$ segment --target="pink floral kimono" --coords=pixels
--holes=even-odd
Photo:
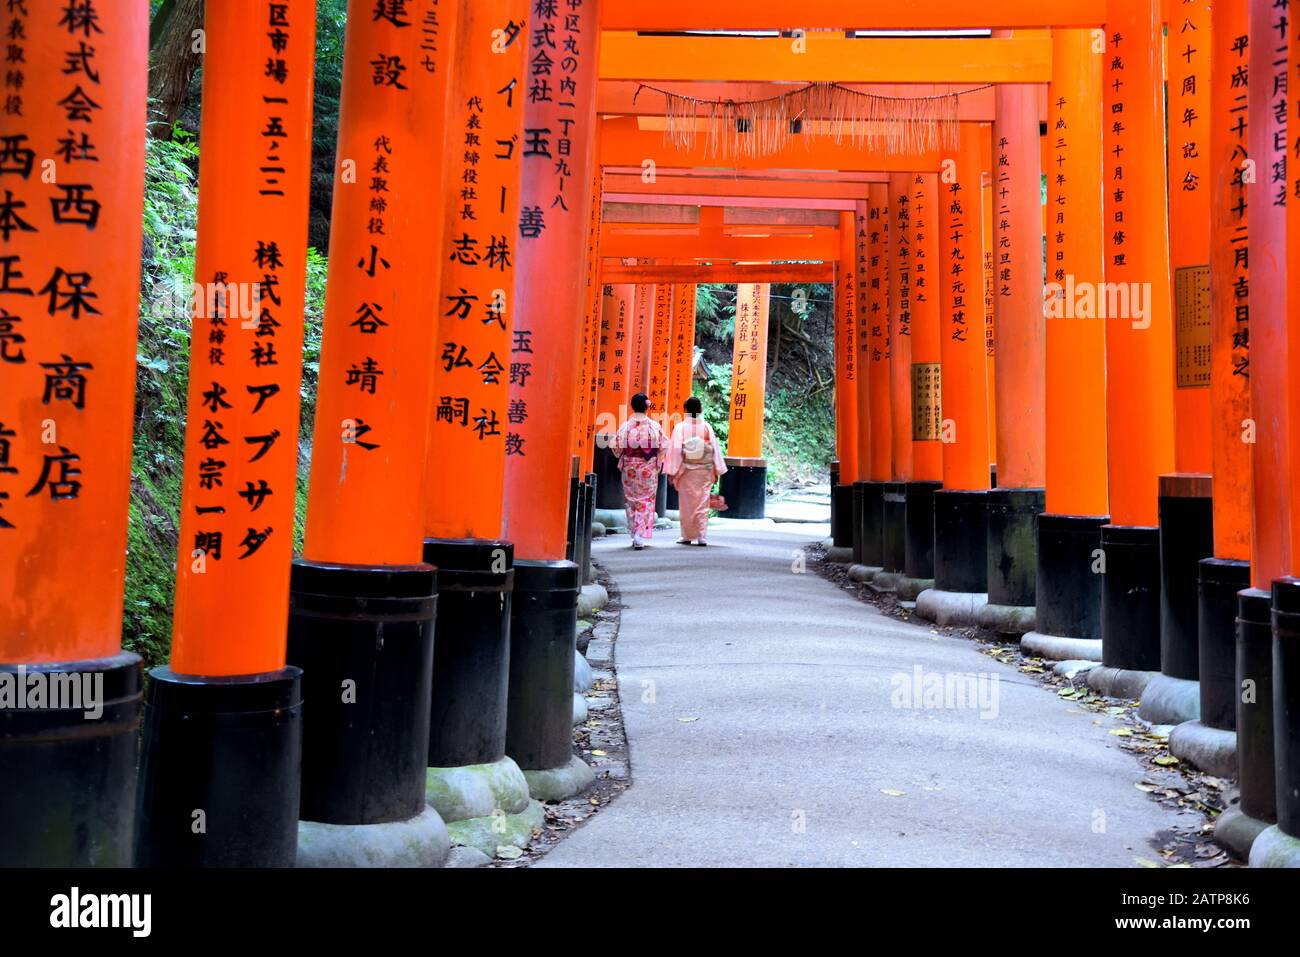
[[[710,494],[713,485],[721,475],[727,471],[721,447],[711,426],[700,417],[688,416],[673,431],[667,452],[665,469],[678,492],[682,542],[706,542]],[[688,461],[683,450],[687,438],[699,438],[706,444],[704,457],[697,461]]]
[[[611,448],[620,465],[628,528],[633,537],[634,546],[652,537],[656,517],[655,508],[659,478],[664,451],[664,436],[659,424],[643,414],[633,414],[615,435]]]

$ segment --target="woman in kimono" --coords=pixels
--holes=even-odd
[[[678,544],[707,546],[707,527],[712,486],[727,469],[720,444],[711,426],[701,418],[702,403],[693,395],[684,402],[685,418],[673,431],[666,458],[666,471],[678,492],[681,532]]]
[[[641,550],[652,536],[656,517],[656,500],[664,450],[664,436],[659,424],[647,416],[648,398],[644,393],[638,393],[631,398],[632,414],[615,435],[610,449],[618,460],[621,472],[628,528],[632,536],[634,549]]]

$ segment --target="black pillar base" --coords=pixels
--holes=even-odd
[[[906,565],[906,493],[907,483],[899,482],[883,483],[882,492],[882,567],[887,572],[904,573]]]
[[[513,544],[504,541],[427,539],[424,544],[424,560],[438,569],[438,609],[433,657],[428,767],[455,767],[496,762],[505,756],[506,712],[509,660],[511,595],[514,579]]]
[[[855,564],[878,568],[883,566],[883,516],[885,483],[876,481],[862,481],[854,484],[854,513],[855,527],[853,547]]]
[[[680,511],[680,504],[676,487],[668,481],[665,501],[667,511]]]
[[[658,484],[656,494],[656,502],[655,506],[656,516],[661,519],[666,517],[669,484],[667,476],[661,472],[658,478]]]
[[[987,587],[989,604],[1016,607],[1034,607],[1036,602],[1037,556],[1037,517],[1045,508],[1045,488],[992,488],[988,494]]]
[[[839,478],[839,460],[834,460],[830,463],[829,470],[830,502],[830,526],[832,543],[837,544],[836,538],[841,534],[841,519],[840,503],[836,491],[840,483]]]
[[[728,471],[720,478],[720,492],[728,504],[728,509],[723,515],[728,518],[747,519],[761,519],[765,517],[767,467],[762,459],[727,459]]]
[[[574,544],[573,553],[570,559],[582,569],[586,567],[589,555],[591,498],[595,488],[589,480],[591,476],[580,476],[577,480],[579,488],[573,520],[574,532]]]
[[[1237,593],[1250,587],[1250,563],[1245,561],[1207,558],[1199,562],[1198,641],[1200,695],[1200,721],[1208,727],[1229,731],[1236,729],[1236,703],[1238,694],[1236,678]]]
[[[140,656],[124,652],[108,658],[44,664],[0,664],[0,679],[25,698],[38,681],[46,692],[40,707],[0,708],[0,848],[0,867],[129,867],[133,863],[136,792],[136,759],[141,702],[142,668]],[[70,688],[75,681],[78,696],[58,702],[83,706],[75,708],[54,708],[48,694],[56,687]]]
[[[1045,635],[1093,640],[1102,638],[1101,613],[1103,575],[1098,564],[1098,552],[1102,546],[1102,528],[1110,522],[1108,516],[1077,516],[1042,513],[1037,518],[1036,631]]]
[[[579,567],[583,582],[588,583],[592,560],[592,526],[594,519],[598,484],[595,472],[587,474],[586,479],[587,492],[585,498],[585,507],[582,528],[583,549],[581,561]]]
[[[577,562],[578,539],[580,531],[579,525],[582,512],[582,497],[584,493],[584,487],[581,478],[575,474],[571,476],[568,498],[566,508],[568,517],[565,556],[567,560]]]
[[[1294,838],[1300,838],[1300,578],[1284,578],[1273,583],[1272,607],[1273,621],[1273,719],[1274,726],[1276,793],[1276,816],[1280,830]]]
[[[1122,526],[1109,524],[1102,527],[1101,544],[1104,553],[1105,569],[1102,585],[1101,626],[1103,646],[1103,663],[1106,667],[1139,671],[1158,671],[1160,666],[1160,613],[1159,528],[1143,526]]]
[[[1166,676],[1196,681],[1199,675],[1198,586],[1200,560],[1214,555],[1213,513],[1209,475],[1178,474],[1161,476],[1159,504],[1161,591],[1161,670]]]
[[[864,541],[862,532],[865,503],[865,482],[856,482],[849,486],[850,492],[848,498],[850,505],[850,522],[852,530],[851,537],[852,563],[858,565],[863,564],[863,553]]]
[[[625,506],[621,477],[617,459],[610,448],[613,436],[599,434],[594,436],[593,470],[597,476],[597,495],[596,508],[608,510],[622,510]]]
[[[299,819],[338,825],[378,824],[411,819],[424,809],[429,734],[437,571],[430,565],[386,566],[334,565],[298,560],[292,566],[287,661],[303,670],[302,792]]]
[[[296,858],[302,758],[302,670],[289,666],[276,672],[236,676],[181,676],[162,666],[151,670],[145,700],[138,797],[136,866],[145,867],[293,867]]]
[[[1260,589],[1248,588],[1238,593],[1236,660],[1236,701],[1238,776],[1241,812],[1251,818],[1267,823],[1276,823],[1277,806],[1275,758],[1274,718],[1272,595]]]
[[[935,588],[942,591],[979,594],[987,591],[987,498],[988,490],[937,490],[934,494],[934,548]]]
[[[577,567],[569,562],[520,560],[515,567],[516,574],[511,622],[508,721],[506,752],[523,770],[542,770],[567,766],[573,756],[573,706],[576,622],[580,580]]]
[[[906,484],[905,525],[905,564],[904,573],[910,578],[924,580],[933,579],[935,574],[934,563],[934,519],[935,515],[934,494],[942,489],[942,483],[935,481],[914,481]]]

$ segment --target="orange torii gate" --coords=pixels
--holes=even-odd
[[[732,408],[732,515],[760,511],[768,283],[834,281],[837,445],[833,539],[928,616],[1026,634],[1025,649],[1051,657],[1101,657],[1087,679],[1101,692],[1141,697],[1144,718],[1171,724],[1174,754],[1241,783],[1242,802],[1219,819],[1218,838],[1259,865],[1300,859],[1300,513],[1293,507],[1300,294],[1286,264],[1300,237],[1300,173],[1289,159],[1286,82],[1300,66],[1300,31],[1271,0],[1019,0],[878,4],[605,0],[551,15],[520,0],[410,0],[388,18],[351,3],[339,156],[375,154],[389,192],[378,232],[360,186],[337,189],[306,547],[291,566],[309,145],[312,0],[272,4],[284,45],[273,49],[239,3],[207,5],[198,281],[212,288],[194,315],[188,421],[171,669],[156,669],[148,690],[137,824],[124,809],[140,674],[118,642],[131,335],[108,342],[95,316],[132,308],[139,217],[140,141],[129,118],[143,106],[147,27],[141,5],[100,0],[96,56],[114,75],[69,75],[52,14],[22,12],[27,103],[73,83],[100,108],[88,125],[115,166],[36,185],[34,138],[57,136],[80,98],[2,120],[0,175],[8,186],[0,274],[0,361],[30,401],[0,406],[0,539],[20,546],[0,553],[17,617],[0,637],[0,675],[101,675],[110,685],[109,760],[67,748],[68,773],[113,783],[78,813],[98,849],[72,848],[65,864],[129,860],[134,829],[140,861],[168,865],[334,863],[296,819],[363,827],[410,821],[459,802],[446,788],[471,764],[511,778],[510,814],[537,813],[528,796],[563,797],[591,778],[571,749],[574,607],[585,569],[583,475],[638,388],[671,412],[691,389],[695,284],[736,282],[739,306]],[[874,97],[959,92],[957,149],[864,148],[826,116],[802,116],[785,146],[719,157],[642,83],[672,84],[674,94],[739,102],[781,95],[790,82],[838,82]],[[0,801],[4,862],[40,862],[43,836],[69,813],[59,787],[37,784],[38,800]],[[354,725],[348,706],[320,707],[300,739],[304,682],[326,695],[360,661],[385,708]],[[402,95],[366,69],[375,42],[413,66],[436,19],[436,67]],[[993,28],[991,37],[858,37],[855,30]],[[880,509],[847,522],[844,490],[880,488]],[[5,724],[0,761],[28,754],[23,722]],[[432,187],[401,161],[408,147],[434,154]],[[67,575],[70,543],[104,553],[85,574]],[[442,614],[429,669],[435,563]],[[329,633],[365,650],[345,661],[322,640]],[[680,35],[708,29],[765,31],[761,37]],[[341,773],[373,748],[372,774]],[[1047,210],[1036,209],[1038,167],[1047,173]],[[527,52],[563,42],[564,63]],[[564,98],[541,97],[545,79],[568,84]],[[632,202],[657,211],[627,220]]]
[[[1103,141],[1110,156],[1104,196],[1106,221],[1104,277],[1108,287],[1126,291],[1117,315],[1108,315],[1106,333],[1109,493],[1111,524],[1103,527],[1101,545],[1105,556],[1101,622],[1103,663],[1110,669],[1144,673],[1147,678],[1160,667],[1159,477],[1174,470],[1173,404],[1174,378],[1171,326],[1169,259],[1163,70],[1163,33],[1158,0],[1142,0],[1138,3],[1110,3],[1104,74],[1105,110],[1125,113],[1125,122],[1105,124]]]
[[[278,40],[252,27],[243,4],[208,6],[201,137],[210,151],[201,170],[195,276],[214,290],[194,317],[171,667],[154,669],[148,691],[141,755],[137,858],[154,866],[293,866],[297,847],[302,729],[301,669],[285,664],[297,460],[310,158],[315,12],[314,0],[290,0],[275,12]],[[264,73],[267,56],[280,60],[280,70]]]
[[[1236,638],[1237,594],[1250,586],[1250,445],[1242,439],[1251,417],[1249,365],[1250,299],[1246,185],[1240,171],[1246,148],[1247,125],[1233,123],[1247,94],[1244,74],[1234,77],[1249,61],[1249,51],[1240,39],[1248,35],[1247,0],[1225,0],[1212,7],[1212,45],[1209,52],[1208,150],[1204,155],[1204,188],[1208,188],[1208,251],[1211,312],[1207,440],[1210,444],[1213,479],[1213,556],[1200,560],[1197,604],[1199,716],[1171,733],[1170,752],[1214,774],[1237,777],[1237,721]]]
[[[407,856],[389,862],[436,867],[446,857],[445,824],[425,800],[433,668],[437,570],[424,562],[425,478],[424,442],[432,410],[436,324],[425,320],[436,308],[441,262],[427,263],[416,249],[444,245],[438,176],[446,170],[442,150],[449,99],[449,60],[458,24],[453,5],[439,18],[436,48],[430,46],[430,33],[372,17],[364,0],[352,0],[345,54],[338,148],[341,165],[365,157],[365,190],[352,183],[343,165],[333,197],[332,238],[304,550],[292,571],[288,661],[304,670],[304,695],[314,703],[305,713],[299,864],[325,866],[346,862],[359,845],[379,849],[400,829]],[[374,83],[374,48],[388,49],[402,63],[437,57],[401,83]],[[356,704],[378,698],[391,703],[362,712]],[[374,255],[379,268],[356,268]]]
[[[1106,417],[1096,412],[1105,406],[1105,325],[1093,311],[1076,310],[1082,292],[1103,288],[1103,175],[1087,144],[1101,142],[1103,117],[1101,109],[1103,51],[1097,48],[1090,30],[1063,30],[1054,32],[1054,62],[1057,67],[1051,88],[1047,143],[1047,259],[1045,363],[1045,511],[1038,516],[1035,631],[1022,637],[1022,647],[1047,657],[1101,660],[1101,576],[1096,564],[1100,551],[1102,526],[1108,522]]]
[[[1295,272],[1288,269],[1288,243],[1298,239],[1296,203],[1290,201],[1291,184],[1277,173],[1286,167],[1291,130],[1286,85],[1300,44],[1286,10],[1253,1],[1248,6],[1246,149],[1251,165],[1239,161],[1248,217],[1247,261],[1248,268],[1250,415],[1241,428],[1251,451],[1251,587],[1238,592],[1235,691],[1238,777],[1242,800],[1216,823],[1216,839],[1253,859],[1253,847],[1266,828],[1274,839],[1285,804],[1290,838],[1300,838],[1296,790],[1297,764],[1279,762],[1280,746],[1293,753],[1296,730],[1284,715],[1300,690],[1292,663],[1289,685],[1276,684],[1283,672],[1274,671],[1275,605],[1278,638],[1294,633],[1295,555],[1294,443],[1296,367]],[[1279,769],[1290,773],[1286,785],[1277,779]]]
[[[522,151],[501,146],[522,135],[525,106],[519,89],[525,82],[527,2],[508,0],[472,4],[459,3],[439,190],[445,231],[434,311],[436,360],[426,451],[424,561],[438,568],[439,605],[433,664],[427,788],[433,804],[454,818],[456,769],[487,766],[498,770],[507,785],[502,810],[509,815],[521,811],[519,768],[506,752],[506,722],[513,594],[516,585],[515,546],[504,534],[506,467],[510,445],[510,369],[516,317],[519,311],[520,213],[522,206]]]

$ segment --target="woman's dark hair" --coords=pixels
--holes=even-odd
[[[639,413],[643,413],[647,411],[649,404],[647,395],[644,393],[637,393],[631,398],[630,403],[633,412]]]
[[[686,413],[693,416],[699,416],[702,412],[702,402],[697,396],[691,396],[686,399],[683,406]]]

